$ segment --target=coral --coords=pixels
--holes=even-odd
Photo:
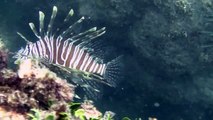
[[[85,16],[89,16],[94,20],[101,19],[110,23],[113,24],[121,25],[126,24],[127,20],[129,17],[133,12],[133,5],[132,1],[128,0],[101,0],[103,1],[97,0],[90,1],[84,0],[79,0],[78,2],[79,6],[79,10],[80,14]]]
[[[26,118],[21,114],[19,114],[11,110],[10,112],[8,109],[3,109],[5,108],[0,107],[0,119],[3,120],[26,120]]]
[[[85,102],[81,104],[82,109],[84,110],[84,114],[86,118],[86,119],[93,118],[97,119],[101,117],[102,115],[103,114],[99,112],[94,106],[91,102],[92,101],[85,101]]]
[[[72,101],[74,94],[74,86],[70,84],[67,83],[66,80],[63,80],[57,77],[54,73],[50,72],[47,68],[41,68],[31,60],[25,60],[27,61],[23,61],[20,65],[20,68],[18,72],[18,75],[10,70],[4,69],[0,72],[1,74],[1,78],[0,85],[1,93],[5,95],[7,97],[4,97],[5,101],[4,100],[3,104],[7,104],[13,107],[25,106],[36,108],[45,109],[45,107],[48,107],[48,103],[50,100],[54,102],[65,102]],[[29,110],[28,108],[27,111]]]
[[[0,70],[1,70],[6,67],[7,67],[7,63],[8,59],[7,61],[8,56],[8,52],[6,51],[0,51]]]
[[[68,110],[67,105],[64,103],[70,102],[73,100],[74,94],[74,86],[66,82],[66,80],[61,79],[56,76],[56,74],[48,70],[47,68],[39,66],[38,61],[27,59],[29,60],[21,61],[19,71],[18,69],[18,74],[9,69],[6,68],[7,64],[7,53],[1,50],[0,53],[0,105],[1,111],[2,113],[4,109],[8,111],[7,115],[14,113],[21,114],[25,114],[30,111],[30,109],[34,108],[44,110],[46,110],[50,107],[50,101],[52,105],[49,110],[56,111],[56,113],[63,112],[67,112]]]
[[[19,61],[19,68],[17,72],[15,72],[7,68],[7,52],[0,50],[0,63],[1,67],[0,72],[0,116],[1,120],[8,120],[6,119],[15,120],[25,120],[29,119],[38,120],[44,119],[53,120],[59,119],[76,120],[83,120],[96,119],[94,120],[102,119],[102,117],[107,118],[109,120],[111,120],[111,113],[106,113],[103,117],[102,113],[97,110],[94,106],[91,101],[86,101],[86,100],[82,103],[74,103],[73,100],[75,94],[74,90],[75,86],[60,78],[53,72],[52,72],[42,64],[41,64],[36,60],[29,59],[25,60]]]

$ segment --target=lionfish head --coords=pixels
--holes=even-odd
[[[21,49],[17,51],[13,57],[14,58],[18,59],[24,56],[20,55],[23,53],[24,49],[22,47]]]
[[[27,56],[22,53],[26,50],[24,48],[20,48],[22,49],[18,50],[12,58],[15,58],[16,59],[14,63],[17,64],[19,64],[20,61],[27,59]]]

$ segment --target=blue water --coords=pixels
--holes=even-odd
[[[58,20],[55,24],[60,25],[60,20],[66,15],[70,8],[73,8],[75,12],[74,21],[83,16],[90,17],[90,20],[83,26],[79,29],[84,29],[90,26],[106,27],[107,33],[98,39],[103,39],[108,47],[105,53],[105,57],[108,61],[119,55],[124,55],[124,71],[122,75],[123,79],[121,80],[116,88],[104,87],[103,97],[94,104],[102,111],[110,110],[116,113],[116,120],[126,116],[133,118],[142,118],[145,120],[149,117],[155,117],[161,120],[212,120],[213,111],[213,84],[212,79],[213,75],[212,62],[213,64],[212,33],[212,24],[211,22],[213,13],[212,9],[213,1],[179,0],[170,1],[168,0],[163,1],[159,0],[136,0],[132,1],[128,0],[94,0],[90,1],[86,0],[73,1],[63,0],[55,0],[51,1],[47,0],[0,0],[0,36],[6,43],[10,51],[16,51],[26,44],[16,33],[18,31],[24,34],[30,40],[35,42],[36,40],[28,25],[29,22],[33,22],[38,26],[38,11],[43,11],[46,15],[47,20],[51,14],[53,5],[58,6],[59,12]],[[11,67],[14,67],[12,58],[10,59]]]

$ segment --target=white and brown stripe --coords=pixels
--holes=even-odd
[[[69,40],[63,40],[62,37],[58,37],[56,40],[52,37],[48,38],[50,37],[45,36],[44,39],[40,39],[40,40],[34,43],[30,44],[27,45],[25,49],[22,53],[23,54],[27,56],[30,55],[35,57],[44,58],[48,59],[50,63],[56,64],[57,65],[61,65],[61,66],[79,70],[86,72],[95,73],[101,75],[103,75],[106,68],[106,64],[104,64],[98,63],[96,59],[98,59],[99,58],[95,58],[88,53],[86,49],[79,47],[81,46],[76,45],[75,46],[73,42],[69,42]]]

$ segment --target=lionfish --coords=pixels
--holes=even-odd
[[[62,32],[57,35],[53,32],[54,23],[58,10],[56,6],[53,6],[52,14],[46,32],[44,30],[44,22],[45,14],[41,11],[39,11],[39,33],[33,23],[28,23],[31,29],[38,40],[33,43],[26,39],[21,33],[17,32],[17,34],[23,38],[27,43],[26,47],[19,50],[14,57],[18,60],[21,60],[29,58],[34,58],[47,61],[49,65],[50,64],[58,66],[67,70],[78,79],[76,83],[84,89],[87,93],[96,97],[99,94],[100,90],[96,82],[103,83],[111,87],[115,87],[119,71],[119,67],[118,65],[120,61],[120,56],[116,58],[109,62],[105,63],[103,61],[98,55],[94,55],[95,49],[88,47],[95,39],[105,33],[105,27],[98,29],[95,27],[89,29],[83,32],[77,33],[74,32],[76,27],[84,21],[86,17],[82,17],[78,20],[72,24]],[[71,9],[68,14],[65,18],[63,22],[65,23],[69,22],[74,13],[73,9]],[[56,30],[57,31],[61,30],[58,27]]]

